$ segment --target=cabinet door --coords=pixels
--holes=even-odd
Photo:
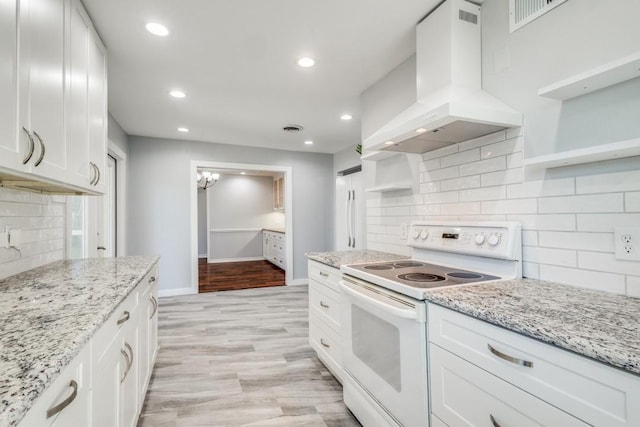
[[[68,53],[69,63],[68,86],[68,113],[66,117],[67,146],[69,179],[70,183],[80,186],[89,187],[90,179],[89,150],[89,118],[88,114],[89,88],[89,48],[91,23],[79,0],[72,0],[72,5],[70,13]]]
[[[20,72],[19,99],[19,128],[23,127],[30,132],[36,147],[33,157],[29,162],[31,172],[37,175],[63,182],[67,182],[67,152],[64,129],[66,74],[64,55],[66,2],[62,0],[21,0],[19,17],[20,47],[19,52]]]
[[[139,411],[139,391],[138,393],[139,382],[138,378],[140,366],[139,341],[139,323],[135,322],[130,324],[124,331],[123,338],[123,346],[122,350],[129,355],[129,363],[120,383],[120,426],[125,427],[133,427],[136,425]],[[138,309],[132,319],[135,319],[140,311]]]
[[[90,33],[89,54],[89,71],[88,78],[89,88],[88,107],[89,129],[89,147],[90,161],[96,167],[90,166],[97,173],[93,186],[93,191],[102,194],[106,192],[107,172],[106,174],[108,118],[107,95],[107,62],[106,49],[93,29]]]
[[[139,345],[139,364],[140,368],[139,375],[139,401],[142,406],[145,398],[146,390],[153,368],[157,347],[157,312],[158,308],[157,293],[157,284],[155,284],[155,276],[150,276],[154,278],[141,298]]]
[[[17,0],[9,0],[0,2],[0,166],[6,167],[16,170],[22,170],[27,169],[23,166],[22,161],[27,153],[29,145],[28,139],[25,134],[18,136],[17,131],[17,23]]]
[[[127,367],[127,356],[120,350],[124,351],[122,338],[120,333],[98,361],[96,365],[92,367],[93,374],[92,397],[93,406],[92,427],[119,427],[121,424],[119,415],[121,411],[120,385],[120,381]]]

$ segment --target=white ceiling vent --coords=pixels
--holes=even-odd
[[[509,0],[510,33],[512,33],[558,6],[567,0]]]

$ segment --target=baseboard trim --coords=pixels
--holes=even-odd
[[[179,296],[184,295],[190,295],[197,294],[197,290],[195,293],[194,290],[190,287],[188,288],[182,288],[166,289],[162,289],[158,291],[158,296],[161,297]]]
[[[207,258],[207,254],[205,253],[204,254],[200,254],[199,253],[198,258]]]
[[[235,258],[213,259],[208,259],[208,263],[220,263],[235,262],[252,261],[256,261],[265,260],[265,258],[261,256],[259,257],[253,257]]]
[[[308,280],[307,278],[304,278],[300,279],[295,279],[285,284],[288,286],[297,286],[306,285],[308,284]]]

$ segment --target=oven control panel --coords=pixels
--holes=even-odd
[[[519,255],[519,248],[521,244],[521,228],[519,223],[511,222],[425,222],[425,223],[412,223],[409,235],[409,245],[414,248],[449,252],[504,259],[516,259]]]

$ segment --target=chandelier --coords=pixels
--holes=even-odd
[[[219,180],[220,175],[216,173],[212,173],[208,171],[198,171],[197,176],[197,183],[198,187],[205,189],[205,190],[210,187],[214,185]]]

